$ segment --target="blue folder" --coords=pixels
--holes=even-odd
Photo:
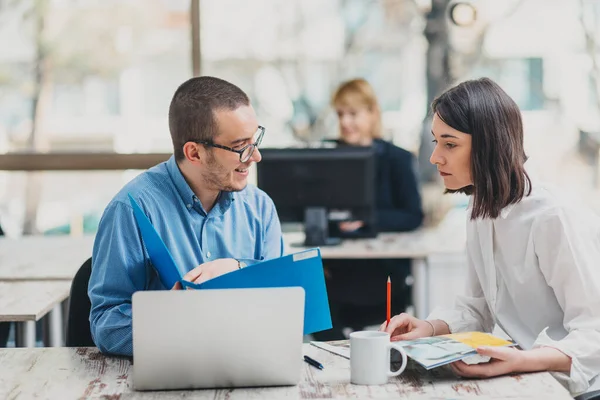
[[[180,282],[184,288],[203,289],[222,289],[245,288],[289,287],[298,286],[305,290],[304,335],[332,328],[331,319],[320,250],[316,248],[251,265],[212,279],[201,284],[197,284],[183,280],[175,263],[168,249],[150,222],[133,197],[129,197],[140,232],[151,261],[165,287],[172,288],[176,282]]]

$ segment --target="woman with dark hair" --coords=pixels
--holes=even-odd
[[[467,235],[468,276],[465,295],[457,297],[453,308],[437,309],[424,321],[405,314],[396,315],[386,328],[385,323],[380,327],[391,334],[393,340],[405,340],[464,331],[492,331],[496,323],[522,348],[478,348],[479,354],[492,358],[489,363],[467,365],[461,361],[451,364],[456,374],[467,377],[489,377],[517,372],[550,371],[574,394],[600,389],[600,290],[600,221],[593,213],[584,213],[560,200],[552,191],[528,176],[524,166],[526,156],[523,147],[523,129],[520,111],[512,99],[492,80],[486,78],[462,83],[441,95],[432,103],[433,117],[432,132],[435,145],[430,161],[437,166],[448,192],[464,192],[471,196],[468,210]]]

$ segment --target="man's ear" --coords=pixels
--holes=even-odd
[[[205,150],[202,146],[193,142],[186,142],[183,147],[183,152],[186,160],[193,164],[202,163],[204,156]]]

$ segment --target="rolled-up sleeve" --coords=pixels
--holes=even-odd
[[[467,270],[466,285],[464,294],[456,297],[454,305],[448,308],[438,307],[428,316],[427,320],[433,320],[438,319],[447,323],[451,333],[471,331],[480,331],[491,332],[494,325],[494,321],[489,308],[471,258],[467,252]]]
[[[90,324],[91,332],[94,342],[102,352],[123,355],[132,355],[133,350],[132,339],[132,318],[131,299],[134,292],[145,289],[147,281],[147,270],[145,254],[131,207],[121,202],[114,202],[108,206],[103,215],[100,222],[94,245],[92,260],[92,271],[89,283],[88,292],[91,303]]]
[[[536,254],[539,260],[539,265],[548,285],[552,288],[560,305],[564,312],[563,326],[569,332],[564,338],[557,340],[550,338],[546,330],[542,331],[532,347],[540,347],[544,346],[556,348],[571,358],[572,364],[570,374],[552,373],[557,379],[567,385],[572,394],[576,394],[586,391],[589,387],[590,383],[600,373],[600,234],[597,226],[582,220],[576,220],[559,210],[536,223],[533,233]]]

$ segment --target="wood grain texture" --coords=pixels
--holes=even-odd
[[[0,281],[0,321],[11,321],[15,322],[30,321],[37,321],[49,312],[55,305],[59,304],[69,296],[71,283],[68,281],[49,281],[45,282],[39,281],[11,282]]]
[[[569,393],[548,373],[527,374],[484,380],[468,380],[455,377],[447,370],[441,368],[428,372],[412,364],[400,377],[391,379],[387,385],[375,386],[359,386],[350,384],[350,369],[348,360],[306,344],[303,349],[306,354],[320,361],[325,366],[324,370],[318,370],[304,363],[303,377],[299,385],[286,387],[153,392],[137,392],[132,389],[131,373],[133,367],[128,359],[102,356],[96,348],[0,349],[0,398],[15,399],[45,398],[76,399],[104,398],[108,399],[321,399],[359,398],[364,399],[386,398],[405,399],[565,399],[571,399]]]
[[[0,281],[13,280],[71,280],[79,268],[92,254],[94,236],[72,237],[73,236],[26,236],[16,239],[0,238]]]
[[[435,227],[419,229],[413,232],[391,233],[382,233],[372,239],[345,239],[340,245],[320,247],[322,259],[333,258],[339,259],[366,258],[423,258],[437,254],[456,254],[464,251],[466,244],[466,212],[462,209],[454,209],[449,212],[441,223]],[[284,233],[285,252],[288,254],[308,249],[297,245],[304,241],[304,234],[297,232]]]

